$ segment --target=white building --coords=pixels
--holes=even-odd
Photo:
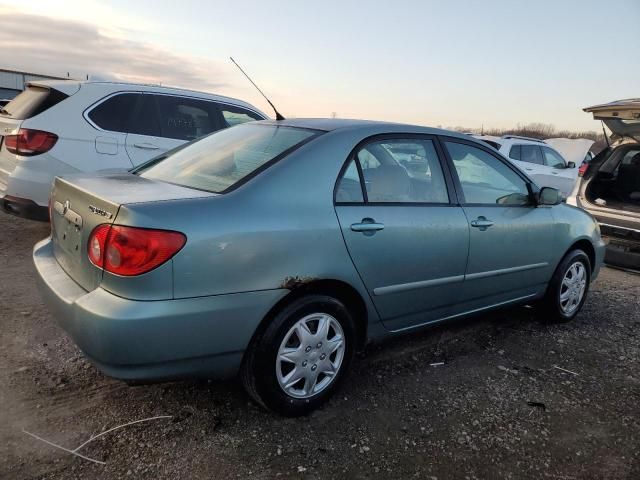
[[[11,99],[13,98],[24,89],[25,83],[34,80],[64,79],[63,77],[59,77],[34,73],[10,70],[0,68],[0,99]]]

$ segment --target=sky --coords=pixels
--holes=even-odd
[[[18,2],[0,0],[0,68],[21,69],[40,73],[132,81],[183,87],[237,97],[249,101],[273,117],[268,105],[227,58],[232,55],[268,95],[285,117],[319,117],[364,118],[444,127],[505,128],[532,123],[553,124],[557,129],[597,130],[601,128],[581,108],[613,100],[640,96],[640,63],[637,58],[640,41],[640,0],[483,0],[399,0],[390,1],[325,0],[314,3],[296,0],[178,1],[148,0],[22,0]]]

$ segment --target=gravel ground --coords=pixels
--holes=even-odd
[[[285,419],[266,413],[252,404],[237,383],[184,382],[132,387],[101,375],[66,337],[44,307],[36,290],[30,254],[33,243],[47,234],[47,226],[0,215],[0,479],[93,478],[173,479],[178,478],[455,478],[572,479],[577,478],[640,479],[640,276],[604,268],[580,316],[571,324],[547,326],[534,318],[530,309],[512,309],[432,329],[368,349],[354,364],[353,370],[340,394],[322,409],[305,418]],[[71,450],[99,432],[124,423],[158,415],[173,416],[123,428],[95,440],[81,450],[84,455],[107,463],[98,465],[65,453],[22,433],[25,429]]]

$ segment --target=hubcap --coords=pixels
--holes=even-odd
[[[289,395],[296,398],[308,398],[319,393],[330,385],[336,377],[342,362],[345,350],[345,340],[342,328],[337,320],[330,315],[323,313],[315,313],[306,316],[294,324],[285,336],[279,348],[276,363],[276,374],[280,387]]]
[[[561,285],[560,294],[560,306],[563,313],[570,315],[575,312],[583,298],[586,289],[587,277],[586,270],[582,262],[575,262],[570,266],[566,272]]]

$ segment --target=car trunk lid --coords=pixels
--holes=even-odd
[[[614,101],[609,103],[592,106],[583,109],[585,112],[592,113],[594,119],[603,121],[613,134],[613,140],[619,140],[625,137],[631,138],[636,141],[640,141],[640,98],[629,99]]]
[[[122,204],[129,204],[164,201],[211,196],[216,194],[200,191],[149,179],[127,173],[99,175],[81,175],[55,179],[50,199],[52,236],[55,257],[67,274],[86,290],[92,290],[99,286],[104,272],[90,262],[87,252],[88,240],[94,228],[101,224],[114,224]]]

